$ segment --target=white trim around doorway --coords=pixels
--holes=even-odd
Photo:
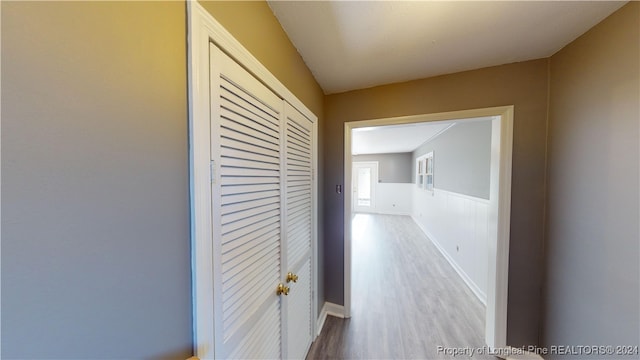
[[[489,229],[489,247],[485,341],[490,348],[506,348],[509,247],[511,199],[511,183],[513,140],[513,122],[514,106],[505,106],[390,118],[346,122],[344,126],[344,190],[344,316],[348,318],[351,313],[351,241],[352,191],[351,187],[352,175],[352,130],[356,128],[438,121],[457,121],[482,117],[493,117],[492,123],[490,189],[489,216],[490,220]]]
[[[238,41],[196,1],[186,1],[187,29],[189,142],[190,209],[191,213],[190,222],[192,283],[193,329],[194,354],[201,359],[213,358],[215,322],[214,323],[213,264],[211,186],[210,136],[209,47],[212,42],[221,49],[269,88],[279,97],[287,102],[313,122],[313,180],[312,189],[314,201],[313,207],[312,250],[312,310],[311,325],[312,329],[317,328],[318,315],[317,283],[318,264],[317,257],[317,203],[318,181],[316,173],[318,159],[317,152],[318,118],[311,111]]]

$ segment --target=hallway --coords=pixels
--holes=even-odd
[[[444,353],[442,348],[481,348],[484,344],[484,307],[458,275],[410,217],[404,216],[367,214],[356,214],[353,219],[352,319],[328,317],[320,335],[310,349],[307,359],[336,358],[363,359],[405,359],[409,358],[430,359],[446,359],[455,357]],[[473,359],[496,358],[474,354]],[[457,355],[455,359],[464,359],[470,356]]]

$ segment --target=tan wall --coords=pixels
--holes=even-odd
[[[266,1],[200,1],[204,8],[222,25],[274,75],[308,107],[313,113],[322,119],[324,94],[310,71],[273,14]]]
[[[188,162],[185,19],[184,2],[12,2],[2,1],[2,342],[2,358],[41,359],[45,358],[184,359],[192,355],[191,287],[189,233]]]
[[[543,215],[547,102],[547,83],[548,61],[544,59],[471,71],[326,96],[324,129],[325,137],[325,254],[325,294],[327,301],[343,304],[343,260],[343,196],[335,193],[335,184],[342,184],[343,175],[344,121],[350,121],[508,105],[515,105],[512,208],[509,279],[508,340],[509,345],[538,344],[538,333],[542,264]]]
[[[542,333],[544,345],[639,345],[640,330],[639,205],[640,43],[640,2],[631,2],[597,25],[551,58],[547,215],[546,264],[547,270]]]

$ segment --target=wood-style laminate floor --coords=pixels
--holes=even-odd
[[[469,289],[455,271],[409,216],[358,214],[353,218],[352,255],[352,318],[342,319],[329,316],[320,335],[311,347],[306,359],[498,359],[494,357],[476,353],[472,356],[448,354],[438,350],[439,347],[476,349],[484,346],[484,307]]]

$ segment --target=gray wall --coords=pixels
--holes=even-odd
[[[393,153],[391,154],[378,154],[356,155],[352,156],[352,162],[363,161],[377,161],[378,163],[379,183],[412,183],[411,170],[412,166],[411,153]]]
[[[2,311],[2,358],[113,358],[188,358],[192,353],[186,84],[185,5],[180,2],[72,2],[40,3],[2,1],[2,11]]]
[[[412,165],[416,162],[417,158],[433,150],[434,156],[434,187],[440,189],[480,198],[489,199],[491,148],[491,120],[481,120],[458,123],[428,142],[422,145],[412,153]],[[412,169],[412,179],[415,179],[415,164]]]
[[[632,1],[551,58],[547,232],[545,248],[547,268],[543,333],[543,345],[639,345],[640,334],[639,263],[639,194],[640,44],[640,3]],[[637,358],[637,354],[629,357],[616,356],[615,358]]]
[[[542,248],[544,221],[544,186],[546,139],[548,59],[542,59],[493,67],[330,95],[326,96],[323,128],[324,144],[324,213],[325,227],[324,260],[325,276],[324,280],[326,300],[338,304],[344,303],[344,211],[344,194],[335,194],[335,185],[343,182],[344,122],[507,105],[515,105],[514,127],[509,282],[508,327],[507,342],[514,346],[538,343],[542,269]]]

